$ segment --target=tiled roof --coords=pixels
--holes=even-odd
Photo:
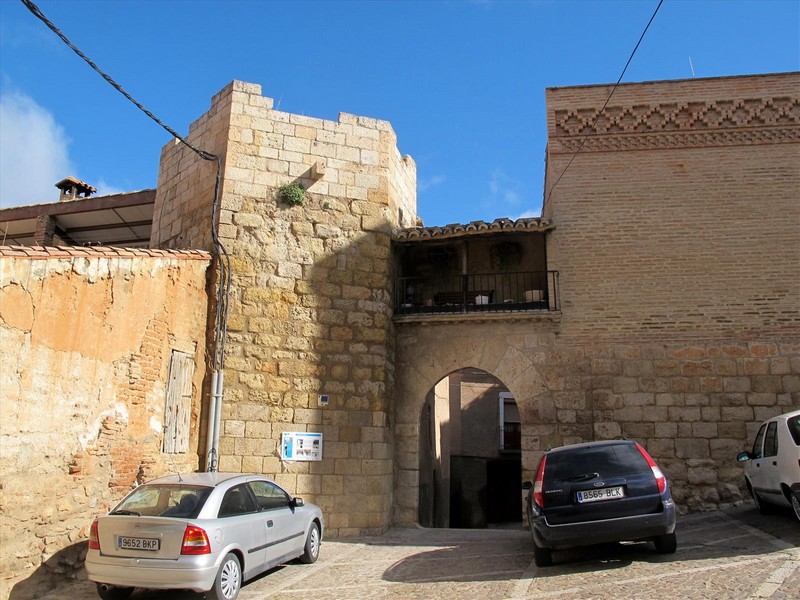
[[[161,258],[169,258],[189,260],[210,260],[211,256],[208,252],[197,250],[168,250],[104,246],[81,247],[63,246],[54,247],[46,246],[0,246],[0,257],[28,258],[33,259],[68,258],[134,258],[138,257]]]
[[[490,223],[483,221],[473,221],[466,225],[452,224],[440,227],[416,227],[394,230],[392,237],[396,241],[411,241],[431,239],[441,239],[477,235],[503,232],[546,231],[553,227],[547,218],[522,218],[515,220],[499,218]]]
[[[62,189],[67,187],[71,184],[75,185],[91,193],[96,193],[97,189],[87,183],[70,176],[55,184],[55,187]]]

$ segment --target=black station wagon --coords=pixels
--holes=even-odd
[[[652,540],[660,553],[674,553],[677,546],[675,533],[676,511],[665,476],[644,448],[636,442],[625,440],[613,440],[558,447],[546,452],[539,463],[535,481],[523,485],[528,491],[527,513],[534,544],[536,566],[551,566],[553,550],[611,542]]]

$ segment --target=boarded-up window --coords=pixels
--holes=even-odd
[[[194,369],[194,356],[173,349],[170,360],[165,407],[163,453],[180,453],[187,452],[189,448],[189,440],[192,394],[192,381]]]

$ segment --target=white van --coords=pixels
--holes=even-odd
[[[791,506],[798,520],[800,520],[800,410],[777,416],[764,422],[759,429],[751,451],[741,452],[737,457],[738,461],[744,463],[746,484],[758,509],[763,513],[767,513],[772,505]]]

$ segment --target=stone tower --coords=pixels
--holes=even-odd
[[[191,125],[188,142],[222,158],[219,238],[231,256],[232,273],[219,470],[266,473],[290,491],[322,506],[329,536],[380,532],[391,523],[393,455],[389,418],[394,378],[394,333],[392,323],[391,228],[412,226],[416,220],[416,166],[411,158],[398,153],[395,134],[389,122],[342,113],[337,122],[274,111],[272,99],[261,96],[261,86],[235,81],[213,97],[210,110]],[[153,230],[153,244],[158,247],[211,249],[211,214],[217,163],[203,160],[178,141],[162,149]],[[324,456],[320,462],[282,462],[279,443],[282,432],[322,432]],[[280,186],[297,182],[307,190],[303,206],[289,206],[278,199]],[[329,397],[326,407],[318,400],[321,394]]]

